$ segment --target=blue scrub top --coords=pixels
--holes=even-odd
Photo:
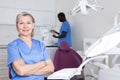
[[[17,39],[12,42],[8,44],[8,58],[7,62],[8,62],[7,64],[11,71],[12,79],[13,80],[44,80],[44,75],[38,75],[40,76],[36,75],[38,76],[34,75],[26,76],[21,76],[17,75],[15,71],[13,69],[11,63],[16,60],[21,58],[22,59],[24,60],[25,64],[33,64],[38,62],[43,61],[50,59],[50,56],[49,56],[43,43],[37,40],[33,39],[32,40],[32,46],[33,47],[29,48],[26,43],[19,38]]]
[[[58,41],[58,45],[60,48],[60,43],[64,41],[66,41],[70,47],[72,47],[71,36],[71,32],[70,23],[69,25],[68,21],[64,21],[66,22],[63,22],[59,33],[61,34],[59,35],[61,35],[63,31],[67,32],[66,36],[63,38],[59,38]]]

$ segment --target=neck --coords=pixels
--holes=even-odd
[[[30,49],[32,45],[32,38],[31,37],[27,37],[21,36],[20,39],[22,39],[29,47]]]
[[[32,37],[31,39],[31,36],[25,37],[27,36],[20,36],[21,39],[25,41],[31,41]]]

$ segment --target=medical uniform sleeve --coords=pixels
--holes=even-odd
[[[7,66],[10,67],[12,62],[20,58],[19,50],[18,50],[17,46],[13,45],[8,45],[7,53],[8,51],[8,53]]]
[[[63,23],[62,27],[63,25],[62,30],[63,31],[67,32],[68,30],[68,24],[67,23]]]
[[[44,60],[46,60],[50,59],[50,57],[48,53],[44,44],[42,42],[43,52]]]

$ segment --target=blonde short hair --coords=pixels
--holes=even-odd
[[[35,23],[35,19],[34,18],[30,13],[26,12],[22,12],[18,14],[16,18],[16,25],[17,29],[18,29],[17,25],[19,21],[19,18],[22,16],[27,16],[31,17],[33,23]],[[34,35],[34,28],[31,34],[32,38]],[[20,35],[21,34],[17,35],[20,36]]]

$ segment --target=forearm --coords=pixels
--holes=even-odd
[[[57,35],[59,36],[53,35],[53,37],[58,38],[63,38],[67,35],[62,35],[64,34],[60,35]]]
[[[61,35],[55,36],[57,35],[53,35],[53,37],[58,38],[64,38],[66,36],[67,32],[63,31]]]
[[[44,67],[45,67],[45,63],[43,62],[38,62],[40,63],[32,64],[27,64],[22,67],[23,71],[24,70],[23,74],[24,72],[23,76],[24,74],[24,76],[33,74],[40,69]]]
[[[13,68],[17,74],[21,76],[25,76],[30,75],[34,73],[41,68],[43,68],[45,66],[45,62],[42,61],[34,64],[27,64],[21,63],[21,64],[17,62],[15,62],[12,64]]]
[[[47,64],[46,62],[46,66],[42,68],[41,68],[37,71],[33,74],[35,75],[42,75],[54,72],[54,66],[52,62],[50,60]]]
[[[55,33],[59,35],[61,33],[56,32]]]
[[[50,31],[59,35],[59,34],[56,30],[52,30]]]

